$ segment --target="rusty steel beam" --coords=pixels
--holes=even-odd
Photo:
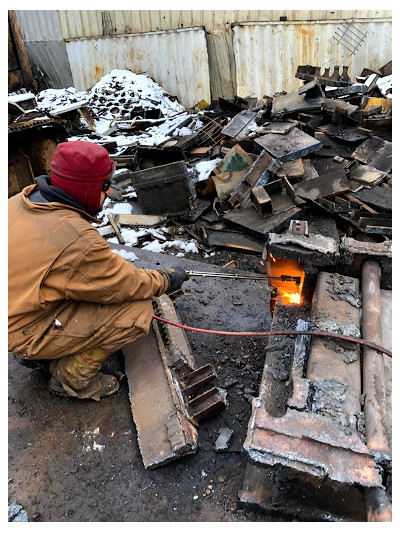
[[[219,412],[226,404],[223,390],[215,387],[194,398],[192,396],[196,391],[217,377],[214,368],[209,365],[196,369],[196,364],[185,333],[182,329],[165,324],[159,327],[157,321],[153,320],[148,335],[140,338],[122,348],[125,358],[125,366],[129,386],[132,412],[137,430],[139,447],[145,468],[155,468],[184,455],[196,453],[198,437],[196,427],[201,419]],[[166,294],[154,299],[153,305],[162,317],[175,323],[180,323],[179,316],[171,299]]]

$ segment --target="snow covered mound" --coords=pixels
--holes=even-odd
[[[84,102],[97,117],[105,120],[122,119],[129,119],[133,109],[136,113],[152,110],[159,109],[163,117],[168,117],[184,110],[183,106],[176,101],[160,86],[149,77],[143,74],[136,74],[132,71],[115,69],[105,76],[95,85],[87,91],[79,91],[72,87],[65,89],[47,89],[40,92],[37,98],[38,108],[44,111],[51,112],[62,106],[79,102]]]
[[[184,107],[174,100],[159,85],[146,75],[142,74],[136,74],[128,70],[112,70],[110,74],[106,75],[93,87],[88,92],[89,103],[93,112],[105,119],[124,118],[129,118],[132,109],[139,113],[142,111],[159,109],[164,117],[168,117],[184,110]]]

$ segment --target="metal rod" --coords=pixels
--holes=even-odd
[[[299,286],[301,281],[301,276],[296,277],[296,276],[283,275],[274,277],[275,276],[268,276],[246,275],[231,274],[225,273],[220,273],[202,272],[189,270],[184,272],[190,276],[212,277],[223,278],[242,279],[262,281],[276,280],[283,281],[294,281]]]

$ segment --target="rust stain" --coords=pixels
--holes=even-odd
[[[300,64],[313,64],[312,62],[315,55],[315,35],[316,29],[314,25],[308,28],[299,25],[298,30],[298,38],[300,42],[300,49],[302,52],[300,60]]]
[[[97,65],[96,64],[95,69],[96,75],[95,73],[96,82],[100,80],[104,75],[104,68]]]

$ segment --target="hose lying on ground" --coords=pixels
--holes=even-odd
[[[382,347],[364,340],[339,334],[317,331],[299,331],[295,330],[260,332],[235,332],[210,330],[195,328],[172,322],[157,316],[153,314],[153,318],[162,322],[190,331],[210,334],[234,336],[264,336],[295,335],[327,337],[333,338],[339,340],[347,341],[359,344],[365,346],[392,357],[392,353],[388,350]]]

